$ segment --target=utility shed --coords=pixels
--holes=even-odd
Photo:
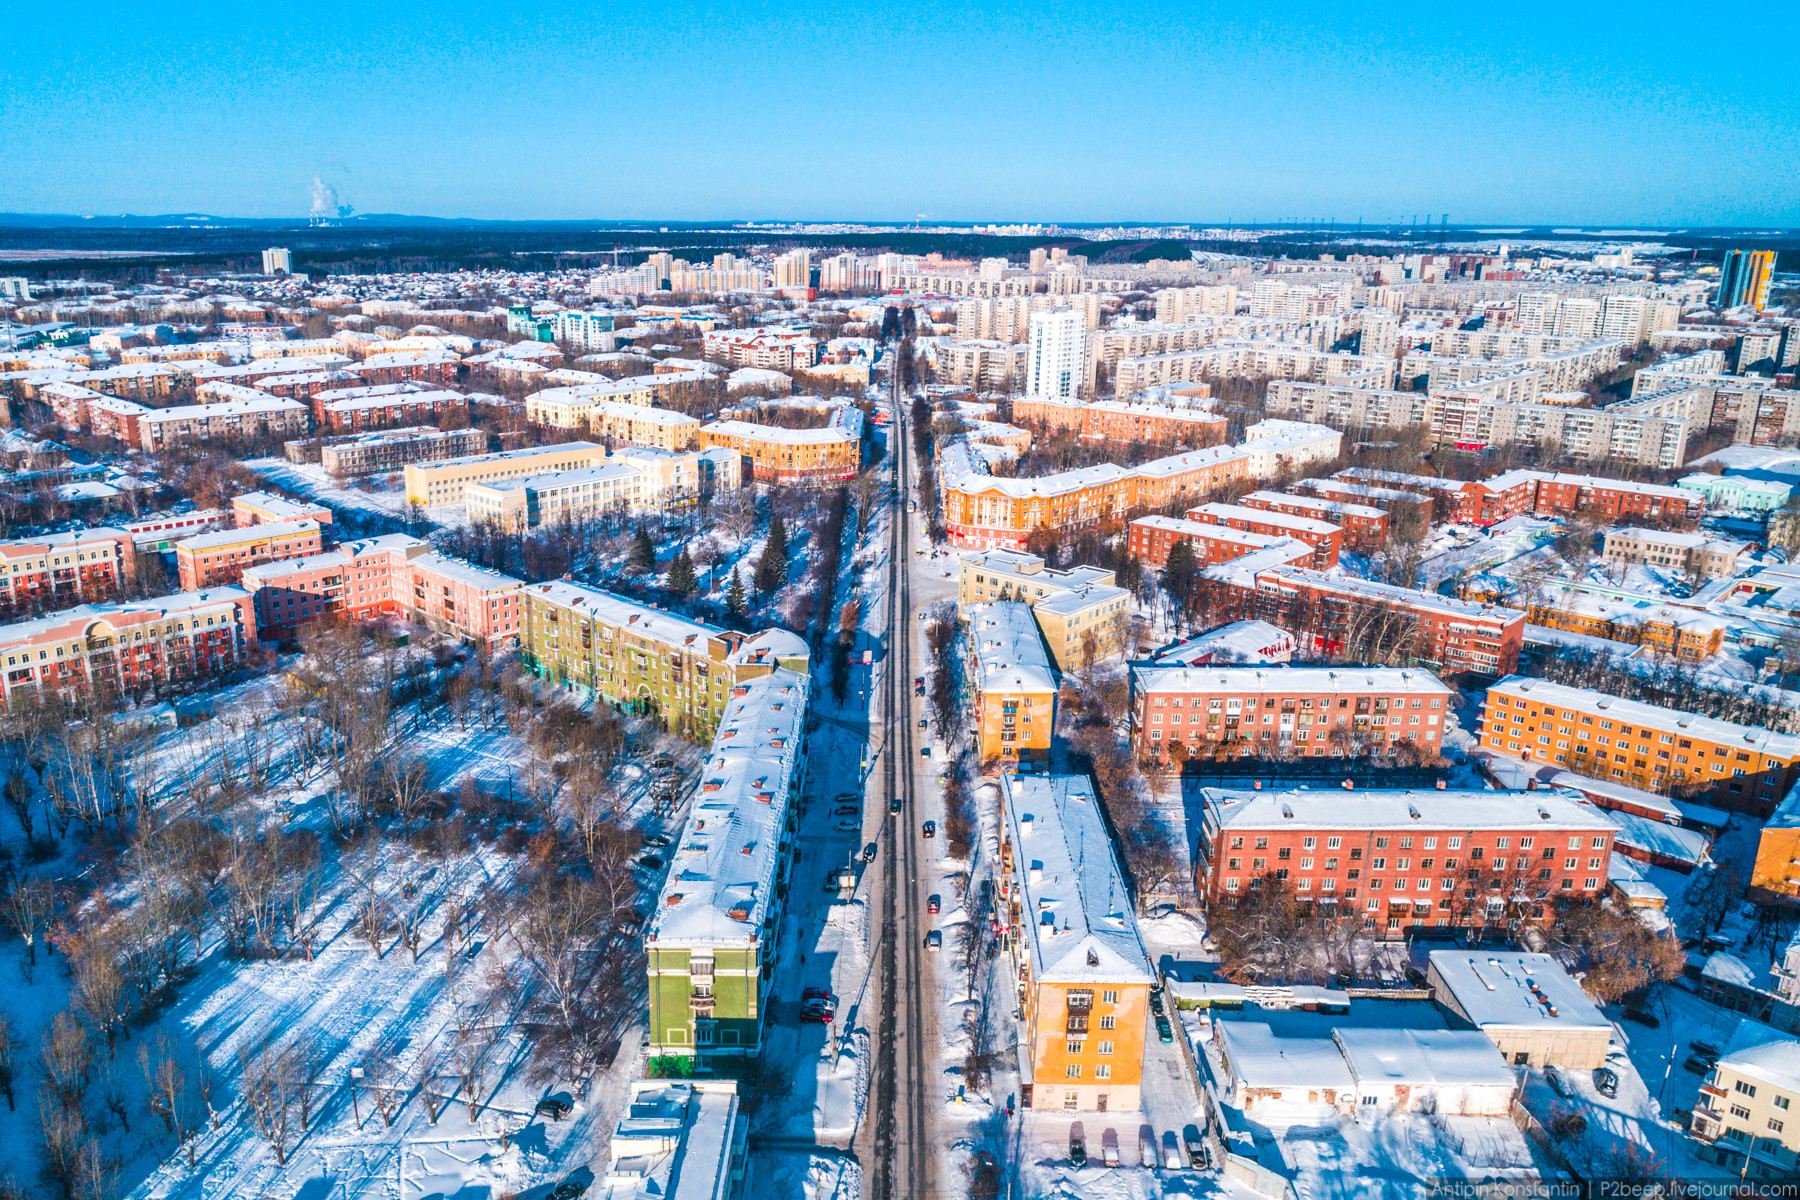
[[[1604,1065],[1613,1026],[1562,967],[1546,954],[1513,951],[1435,950],[1428,957],[1428,980],[1440,1005],[1486,1035],[1510,1064],[1591,1069]]]

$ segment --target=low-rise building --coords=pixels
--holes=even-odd
[[[314,399],[314,415],[320,427],[337,432],[347,432],[439,421],[452,414],[467,415],[468,401],[462,393],[446,389],[429,389],[328,400]]]
[[[728,1079],[644,1079],[630,1083],[624,1114],[620,1117],[609,1142],[609,1164],[596,1200],[742,1200],[748,1163],[747,1150],[748,1122],[739,1105],[736,1080]]]
[[[246,568],[262,563],[273,562],[316,554],[323,548],[319,522],[309,518],[222,530],[187,538],[175,544],[175,553],[181,586],[189,591],[238,581]]]
[[[701,1069],[718,1060],[754,1059],[760,1051],[773,991],[782,915],[792,867],[799,798],[806,781],[808,680],[804,672],[771,666],[758,676],[739,679],[722,690],[710,749],[700,769],[700,784],[670,858],[682,866],[667,875],[644,932],[648,979],[648,1055],[691,1057]]]
[[[244,441],[292,437],[305,434],[310,426],[310,414],[306,404],[267,396],[261,399],[239,400],[156,409],[134,414],[141,448],[152,453],[181,442]]]
[[[285,447],[287,459],[293,462],[318,462],[327,473],[340,478],[397,470],[410,463],[439,461],[482,453],[489,443],[486,430],[474,428],[447,431],[423,426],[414,426],[382,431],[289,442]]]
[[[1227,1097],[1233,1105],[1247,1109],[1262,1100],[1330,1106],[1342,1114],[1363,1116],[1423,1112],[1446,1116],[1506,1117],[1510,1111],[1519,1080],[1491,1042],[1478,1031],[1339,1026],[1328,1037],[1278,1036],[1267,1022],[1223,1019],[1214,1022],[1214,1038],[1227,1074]]]
[[[1276,538],[1292,538],[1313,547],[1314,553],[1311,565],[1320,569],[1336,567],[1343,542],[1343,532],[1340,527],[1327,521],[1237,504],[1207,503],[1186,511],[1187,520],[1206,525],[1217,525]]]
[[[523,479],[556,471],[578,469],[600,464],[606,457],[605,447],[592,442],[576,441],[552,445],[473,455],[433,462],[409,463],[405,469],[405,496],[407,503],[435,507],[463,504],[463,488],[469,483],[490,483],[513,479]]]
[[[797,429],[738,420],[713,421],[697,430],[701,447],[720,447],[736,451],[750,462],[755,481],[794,486],[830,487],[854,479],[862,464],[863,413],[852,404],[833,405],[826,427]]]
[[[1565,969],[1548,954],[1485,947],[1473,950],[1435,950],[1428,954],[1427,979],[1438,1005],[1486,1035],[1510,1064],[1590,1070],[1604,1065],[1612,1038],[1612,1024]]]
[[[1724,579],[1735,576],[1737,557],[1749,549],[1749,543],[1713,537],[1700,533],[1659,530],[1640,527],[1607,529],[1604,538],[1603,558],[1608,562],[1626,565],[1646,565],[1679,571],[1709,579]]]
[[[810,367],[819,360],[819,343],[803,329],[791,329],[772,326],[754,329],[709,330],[703,334],[703,354],[708,358],[738,367],[757,367],[788,371]]]
[[[1676,488],[1694,493],[1702,497],[1707,508],[1723,511],[1773,512],[1785,506],[1795,489],[1793,484],[1775,480],[1761,480],[1738,476],[1695,473],[1676,480]]]
[[[1030,607],[1016,601],[972,605],[968,610],[971,673],[977,729],[977,749],[982,763],[997,763],[1006,768],[1018,766],[1042,767],[1048,760],[1054,724],[1057,681]]]
[[[1224,625],[1155,653],[1152,661],[1158,666],[1247,665],[1285,663],[1292,660],[1296,647],[1295,638],[1286,631],[1263,621],[1236,621]]]
[[[1453,711],[1457,693],[1428,672],[1401,668],[1345,667],[1184,666],[1155,664],[1134,666],[1131,673],[1133,752],[1147,760],[1223,755],[1267,757],[1392,755],[1408,742],[1420,753],[1435,754],[1441,744],[1446,717]]]
[[[1649,648],[1693,663],[1708,658],[1720,651],[1728,623],[1723,619],[1698,610],[1644,600],[1616,599],[1564,587],[1549,586],[1534,593],[1526,604],[1531,626],[1604,639]]]
[[[544,525],[587,521],[613,513],[664,512],[692,506],[705,496],[737,490],[741,485],[742,459],[734,452],[717,448],[679,453],[638,446],[612,455],[596,466],[495,483],[464,485],[464,501],[470,521],[488,523],[512,533]]]
[[[1021,1048],[1021,1107],[1040,1110],[1137,1112],[1142,1101],[1142,1073],[1150,993],[1156,977],[1140,937],[1120,864],[1090,780],[1084,775],[1021,775],[1002,774],[1000,909],[1011,932],[1023,1036],[1029,1043]]]
[[[518,639],[523,607],[523,581],[434,552],[429,543],[400,533],[348,542],[321,553],[255,565],[242,571],[243,587],[252,594],[258,628],[266,639],[280,639],[327,620],[368,621],[384,616],[395,616],[495,651]]]
[[[243,665],[258,645],[249,594],[237,587],[219,587],[144,600],[84,605],[0,627],[0,660],[4,660],[4,696],[7,707],[55,699],[70,703],[95,694],[105,703],[126,696],[142,699],[177,684],[210,679]]]
[[[1106,441],[1117,444],[1185,445],[1198,448],[1223,443],[1228,428],[1226,419],[1201,406],[1184,407],[1140,401],[1087,401],[1037,396],[1013,399],[1011,420],[1061,431],[1074,431],[1081,439]]]
[[[232,498],[232,524],[238,528],[310,519],[322,525],[333,523],[333,511],[325,505],[294,500],[269,491],[258,491],[240,494]]]
[[[1674,788],[1706,792],[1710,805],[1767,816],[1793,787],[1800,762],[1800,736],[1776,732],[1539,679],[1511,675],[1489,687],[1478,722],[1478,742],[1500,754],[1563,766],[1575,772],[1658,791]]]
[[[1238,505],[1308,518],[1338,526],[1343,530],[1343,546],[1360,553],[1371,553],[1382,548],[1388,538],[1389,514],[1379,507],[1309,496],[1299,496],[1260,489],[1239,498]]]
[[[1606,889],[1615,828],[1605,815],[1573,794],[1553,791],[1251,790],[1203,788],[1196,882],[1209,903],[1227,903],[1272,879],[1321,915],[1359,921],[1365,932],[1397,938],[1413,927],[1480,929],[1519,920],[1548,923],[1560,902],[1595,900]]]
[[[1707,1074],[1692,1112],[1690,1132],[1701,1144],[1697,1155],[1753,1181],[1790,1181],[1800,1175],[1800,1124],[1791,1132],[1786,1126],[1795,1123],[1794,1101],[1800,1100],[1800,1042],[1791,1035],[1746,1018],[1740,1020],[1722,1054]]]

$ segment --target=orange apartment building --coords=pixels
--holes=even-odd
[[[328,506],[293,500],[268,491],[257,491],[233,496],[231,507],[232,523],[237,528],[309,519],[324,525],[333,524],[333,512]]]
[[[1758,846],[1749,883],[1751,888],[1771,896],[1785,897],[1790,900],[1800,899],[1800,788],[1788,793],[1765,822],[1759,836]]]
[[[114,527],[98,527],[31,538],[0,540],[0,618],[13,619],[84,603],[110,600],[118,594],[122,582],[132,574],[136,559],[130,532]]]
[[[1326,521],[1233,504],[1210,503],[1188,510],[1186,519],[1203,524],[1221,526],[1277,538],[1293,538],[1314,548],[1313,566],[1327,570],[1337,565],[1343,542],[1343,530],[1338,526]]]
[[[1016,972],[1018,1005],[1029,1044],[1021,1054],[1021,1107],[1036,1110],[1137,1114],[1142,1100],[1144,1052],[1155,974],[1139,934],[1122,871],[1090,781],[1086,775],[1006,775],[1002,776],[1003,811],[998,905]]]
[[[259,564],[317,554],[323,549],[319,523],[308,518],[219,531],[188,538],[176,544],[175,551],[180,582],[185,591],[238,582],[246,568]]]
[[[1097,526],[1121,525],[1130,515],[1202,498],[1246,477],[1250,455],[1240,448],[1210,447],[1148,462],[1132,469],[1106,464],[1030,479],[1001,478],[970,472],[943,481],[943,505],[950,542],[963,548],[1024,550],[1027,537],[1040,527],[1062,535]]]
[[[977,730],[977,746],[982,764],[996,763],[1003,768],[1042,768],[1048,761],[1054,724],[1057,680],[1030,607],[1026,603],[1011,601],[973,605],[967,611]]]
[[[846,404],[833,407],[830,424],[826,428],[794,429],[735,420],[715,421],[699,427],[698,441],[699,448],[722,447],[736,451],[750,462],[755,481],[803,487],[830,487],[852,480],[861,468],[863,414],[859,408]]]
[[[1343,546],[1356,552],[1370,553],[1382,548],[1387,538],[1389,519],[1387,512],[1377,507],[1315,497],[1289,495],[1275,491],[1259,490],[1245,495],[1237,501],[1242,506],[1309,518],[1338,526],[1343,530]]]
[[[1427,671],[1382,667],[1145,666],[1132,668],[1132,748],[1141,760],[1163,762],[1191,757],[1252,756],[1259,758],[1392,755],[1406,741],[1433,755],[1440,746],[1446,717],[1453,711],[1458,694]]]
[[[1479,720],[1478,743],[1498,754],[1565,767],[1576,773],[1664,793],[1675,791],[1704,797],[1709,805],[1766,817],[1793,787],[1800,758],[1800,737],[1537,679],[1510,676],[1489,687]]]
[[[1075,431],[1080,438],[1125,444],[1182,445],[1198,448],[1222,444],[1227,434],[1227,420],[1202,408],[1183,408],[1154,403],[1123,401],[1084,402],[1041,396],[1015,398],[1011,404],[1012,422],[1033,425],[1049,430]]]
[[[1563,588],[1551,588],[1529,602],[1528,621],[1534,626],[1585,635],[1636,646],[1647,646],[1659,652],[1690,662],[1702,661],[1720,651],[1728,622],[1703,611],[1636,600],[1619,600]]]
[[[1549,923],[1560,900],[1593,901],[1605,892],[1616,829],[1604,813],[1572,793],[1553,789],[1518,791],[1476,790],[1240,790],[1203,788],[1196,885],[1210,904],[1227,903],[1257,887],[1271,873],[1317,914],[1334,913],[1377,935],[1400,938],[1411,927],[1480,927],[1520,919]]]

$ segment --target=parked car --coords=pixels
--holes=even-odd
[[[1167,1044],[1174,1042],[1171,1023],[1166,1016],[1156,1016],[1155,1022],[1160,1042]]]
[[[1421,988],[1428,986],[1428,980],[1426,974],[1418,968],[1410,965],[1404,969],[1405,979],[1414,986]]]
[[[897,796],[890,799],[889,810],[890,814],[897,814],[901,812],[903,807],[903,801]]]
[[[936,952],[942,949],[942,931],[934,929],[928,932],[925,938],[925,948],[929,951]]]
[[[851,820],[838,820],[835,825],[835,829],[840,832],[859,832],[861,827],[858,822]]]
[[[1623,1013],[1624,1018],[1647,1026],[1651,1028],[1660,1028],[1660,1019],[1647,1010],[1641,1008],[1627,1007]]]
[[[1175,1133],[1171,1130],[1163,1132],[1162,1141],[1162,1164],[1166,1169],[1177,1170],[1183,1169],[1185,1165],[1182,1155],[1181,1148]]]
[[[928,728],[928,720],[925,718],[920,718],[918,722],[918,727],[920,730],[924,730]]]
[[[1084,1135],[1080,1132],[1080,1127],[1078,1123],[1070,1133],[1069,1158],[1072,1165],[1078,1168],[1085,1167],[1087,1160]]]
[[[940,895],[934,894],[928,897],[927,904],[927,912],[934,915],[940,913],[941,905]]]
[[[833,996],[829,989],[814,986],[805,988],[802,995],[802,1000],[823,999],[829,999]]]
[[[575,1200],[589,1190],[591,1183],[591,1178],[585,1180],[574,1176],[566,1179],[555,1187],[549,1195],[548,1200]]]
[[[1104,1165],[1110,1168],[1120,1166],[1119,1140],[1116,1130],[1109,1128],[1103,1131],[1102,1140],[1102,1160]]]
[[[1717,1060],[1721,1053],[1720,1047],[1709,1041],[1701,1039],[1691,1039],[1689,1043],[1690,1047],[1698,1056],[1702,1056],[1710,1062]]]
[[[1609,1098],[1616,1098],[1618,1090],[1618,1076],[1612,1069],[1602,1066],[1593,1070],[1592,1077],[1595,1088],[1602,1095]]]
[[[930,758],[931,748],[928,744],[927,746],[922,746],[920,751],[921,757]]]
[[[925,838],[929,839],[935,837],[936,829],[935,821],[928,820],[923,823],[922,831]]]
[[[1188,1154],[1195,1168],[1201,1169],[1203,1160],[1207,1155],[1205,1142],[1197,1125],[1189,1124],[1183,1129],[1183,1140]]]
[[[535,1107],[534,1114],[546,1116],[559,1121],[568,1115],[572,1110],[572,1102],[564,1096],[557,1095],[547,1097],[539,1101]]]
[[[801,1019],[803,1023],[828,1024],[834,1019],[837,1000],[828,994],[821,997],[815,996],[803,1001],[801,1012]]]
[[[837,795],[834,799],[834,803],[855,805],[860,804],[861,798],[857,793],[851,792],[844,792]]]
[[[1553,1066],[1545,1066],[1544,1073],[1546,1080],[1556,1093],[1563,1097],[1568,1098],[1574,1095],[1573,1089],[1557,1068]]]
[[[1160,1016],[1164,1014],[1164,1002],[1162,989],[1158,987],[1153,987],[1150,992],[1149,1004],[1154,1015]]]
[[[1711,1071],[1713,1064],[1698,1054],[1690,1054],[1683,1064],[1684,1069],[1699,1074],[1705,1075]]]
[[[840,805],[834,811],[834,815],[843,816],[856,816],[859,812],[859,808],[854,805]]]
[[[1140,1126],[1139,1139],[1140,1165],[1146,1168],[1154,1168],[1158,1163],[1159,1159],[1154,1130],[1150,1125]]]
[[[645,854],[637,860],[639,865],[647,869],[654,870],[660,869],[663,865],[664,861],[660,856],[653,854]]]
[[[644,840],[644,844],[648,847],[657,848],[666,848],[670,846],[670,839],[665,836],[657,834],[647,836]]]
[[[876,843],[870,842],[864,848],[862,854],[863,861],[868,862],[872,862],[875,858],[878,851]]]

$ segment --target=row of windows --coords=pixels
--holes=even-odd
[[[1510,848],[1511,835],[1502,835],[1495,838],[1493,849],[1505,850]],[[1395,839],[1398,849],[1413,849],[1415,840],[1413,836],[1402,836]],[[1422,849],[1437,849],[1439,840],[1437,836],[1426,836],[1419,839]],[[1460,836],[1449,836],[1445,839],[1447,848],[1453,850],[1462,848],[1464,838]],[[1339,849],[1343,839],[1339,834],[1325,837],[1326,849]],[[1374,849],[1387,849],[1390,844],[1390,835],[1382,835],[1374,837]],[[1302,838],[1302,848],[1309,850],[1317,848],[1318,836],[1309,835]],[[1528,835],[1519,837],[1519,849],[1533,849],[1536,838]],[[1595,835],[1591,840],[1592,849],[1603,849],[1607,843],[1607,835]],[[1235,835],[1230,838],[1230,849],[1242,849],[1245,844],[1245,835]],[[1582,835],[1571,835],[1568,839],[1568,849],[1577,850],[1582,846]],[[1268,849],[1269,836],[1255,836],[1254,849]],[[1362,848],[1352,847],[1349,852],[1351,860],[1360,859],[1363,853]],[[1471,847],[1470,854],[1472,858],[1482,858],[1482,847]],[[1288,858],[1290,848],[1279,848],[1280,857]],[[1378,858],[1372,861],[1371,866],[1378,870],[1383,860]],[[1550,857],[1547,847],[1544,856]],[[1404,869],[1403,860],[1399,865]]]

